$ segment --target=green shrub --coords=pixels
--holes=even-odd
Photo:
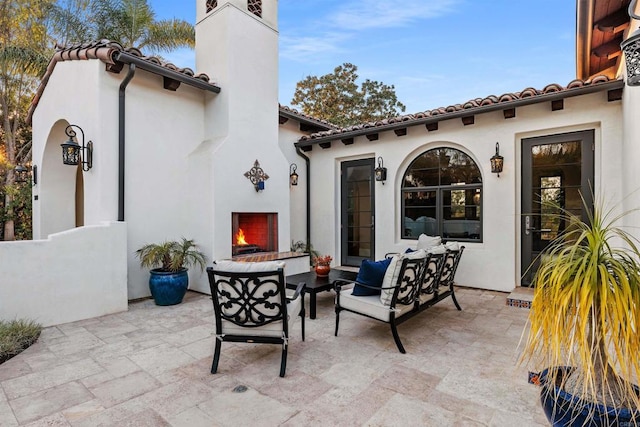
[[[0,364],[20,353],[34,343],[39,338],[43,326],[31,320],[20,319],[11,321],[0,321]]]

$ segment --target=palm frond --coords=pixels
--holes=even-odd
[[[170,20],[156,21],[149,27],[148,38],[145,42],[145,46],[155,52],[167,52],[182,47],[188,47],[193,48],[195,45],[195,31],[193,25],[183,20],[174,19]]]
[[[44,73],[48,64],[48,57],[41,51],[35,49],[12,45],[7,46],[0,46],[0,63],[5,64],[5,66],[11,65],[29,74],[36,75],[40,75]]]

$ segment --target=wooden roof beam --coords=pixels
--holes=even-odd
[[[621,49],[620,44],[622,41],[622,37],[620,36],[609,42],[599,46],[593,48],[592,52],[596,57],[600,58],[604,58],[608,60],[615,58],[621,55]]]
[[[627,7],[622,7],[611,14],[604,17],[598,21],[594,23],[594,28],[602,32],[609,33],[620,33],[629,27],[629,16],[627,13]]]

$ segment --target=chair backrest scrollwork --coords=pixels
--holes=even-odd
[[[456,271],[462,254],[465,248],[466,247],[462,246],[457,250],[447,250],[442,268],[439,282],[437,287],[449,287],[453,286]]]
[[[224,333],[225,322],[229,322],[237,326],[252,328],[256,328],[273,322],[282,321],[287,318],[286,297],[284,273],[282,269],[264,272],[231,272],[218,270],[211,268],[206,270],[210,276],[210,286],[216,320],[216,328],[218,334]],[[286,321],[282,326],[286,329]]]
[[[430,257],[428,254],[426,258],[410,259],[404,259],[395,292],[394,298],[395,304],[410,305],[414,303],[419,293],[426,265]]]

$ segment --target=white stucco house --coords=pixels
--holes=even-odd
[[[580,213],[580,192],[588,194],[591,187],[625,209],[640,206],[640,194],[635,174],[640,158],[638,107],[640,89],[625,87],[619,42],[638,25],[624,13],[630,1],[577,0],[577,79],[565,85],[552,83],[543,88],[526,88],[517,93],[482,96],[464,103],[342,129],[278,104],[278,29],[276,0],[197,0],[196,67],[199,75],[105,40],[60,49],[53,58],[32,105],[33,163],[38,169],[33,189],[34,239],[44,239],[73,229],[114,226],[124,236],[108,245],[122,256],[113,262],[118,281],[127,285],[125,301],[148,296],[148,272],[140,268],[133,252],[143,244],[183,236],[196,239],[211,260],[243,255],[236,241],[237,228],[243,228],[248,242],[270,253],[288,252],[292,241],[310,241],[316,250],[333,256],[335,265],[358,266],[363,258],[380,259],[387,253],[413,246],[421,232],[461,242],[467,247],[456,277],[459,285],[508,292],[529,282],[525,270],[540,249],[566,225],[547,220],[539,204],[541,197]],[[63,165],[60,150],[68,124],[78,126],[93,144],[91,168]],[[191,289],[208,293],[207,276],[191,271]],[[80,247],[77,257],[101,256],[102,241]],[[490,158],[496,154],[497,143],[505,166],[499,174],[491,172]],[[250,180],[254,165],[269,177],[255,183]],[[385,180],[376,180],[376,168],[386,168]],[[296,187],[289,184],[293,169],[300,177]],[[292,260],[292,269],[305,268]]]

